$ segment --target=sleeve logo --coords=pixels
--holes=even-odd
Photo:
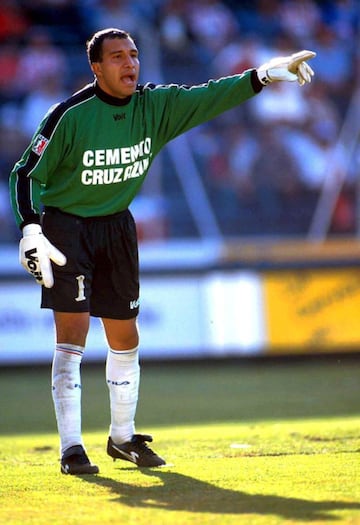
[[[44,137],[43,135],[39,134],[36,138],[33,144],[32,149],[32,150],[36,155],[41,156],[43,153],[49,141],[49,140]]]

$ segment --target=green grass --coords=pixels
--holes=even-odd
[[[137,421],[138,431],[154,433],[154,447],[170,464],[162,469],[139,469],[126,462],[113,462],[104,454],[109,422],[108,393],[105,385],[103,367],[83,366],[84,435],[90,458],[101,467],[99,476],[62,476],[59,471],[58,444],[49,387],[49,368],[1,370],[0,378],[0,524],[131,524],[142,525],[157,524],[282,525],[308,523],[360,524],[360,360],[355,355],[352,359],[246,363],[238,362],[187,365],[183,364],[161,365],[143,364],[141,393]]]

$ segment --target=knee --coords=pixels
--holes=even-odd
[[[138,333],[127,333],[129,334],[123,333],[125,334],[117,334],[119,335],[111,338],[108,338],[108,342],[110,347],[115,350],[129,350],[135,348],[139,345],[139,338]]]
[[[85,346],[89,325],[89,317],[85,315],[73,314],[56,314],[55,317],[56,335],[58,343],[67,343],[81,346]]]
[[[87,333],[83,331],[80,327],[72,327],[74,328],[69,328],[65,330],[57,330],[57,343],[66,343],[80,346],[84,347],[86,345]]]
[[[126,350],[137,347],[139,343],[139,336],[138,331],[137,324],[135,319],[125,320],[111,320],[103,319],[103,322],[108,343],[111,348],[115,350]]]

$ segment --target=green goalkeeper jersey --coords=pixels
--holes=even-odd
[[[17,223],[21,228],[27,223],[39,222],[41,205],[56,207],[68,213],[84,217],[109,215],[126,209],[138,192],[155,156],[166,143],[195,126],[211,119],[243,102],[262,89],[254,69],[239,75],[212,80],[204,84],[192,86],[146,84],[138,87],[135,93],[126,99],[117,99],[103,92],[95,82],[49,110],[37,130],[29,146],[10,174],[10,189],[12,205]]]

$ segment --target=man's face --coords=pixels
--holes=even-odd
[[[140,65],[139,64],[138,51],[132,39],[127,38],[125,39],[116,38],[114,39],[104,39],[102,46],[102,62],[97,62],[92,64],[92,69],[97,78],[99,86],[103,91],[112,96],[119,98],[126,98],[134,93],[138,81]]]

